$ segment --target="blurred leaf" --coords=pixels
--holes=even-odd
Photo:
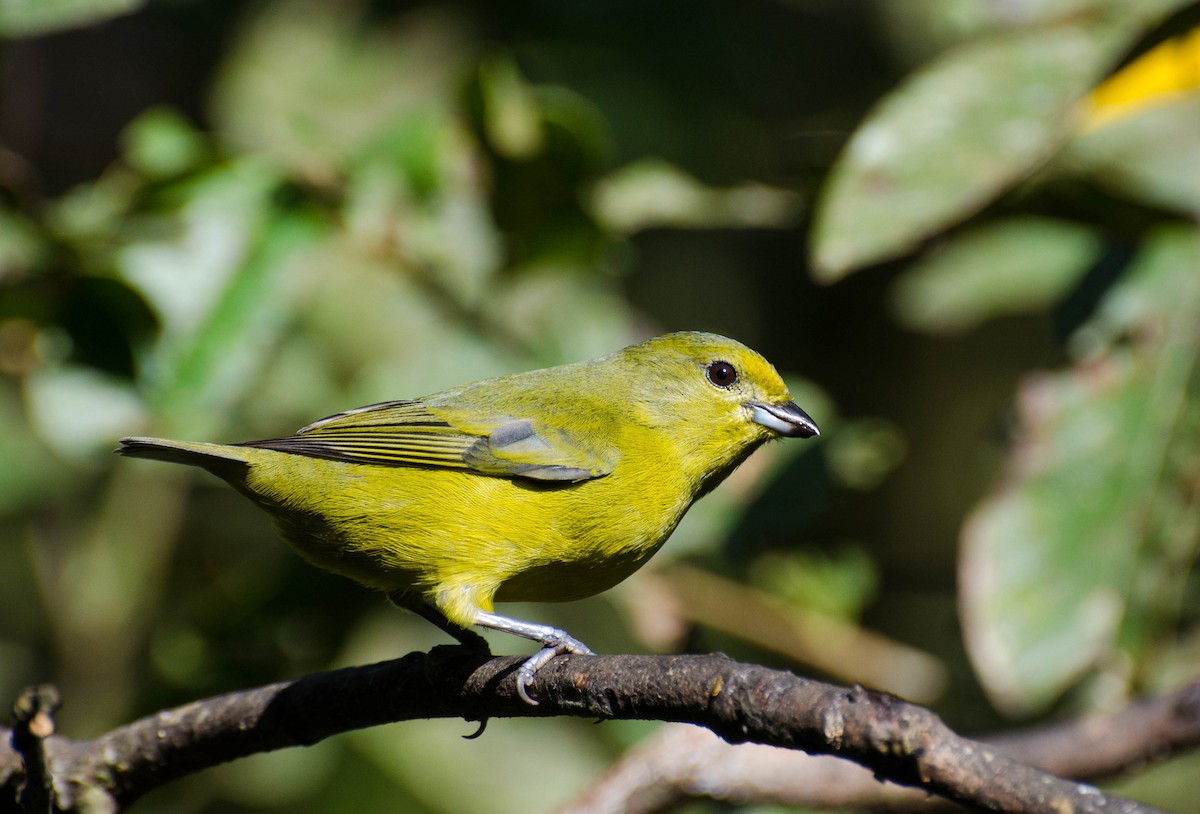
[[[688,228],[785,227],[795,225],[802,215],[803,203],[800,194],[763,184],[751,183],[724,189],[708,186],[678,167],[657,159],[642,159],[617,170],[596,183],[591,196],[591,209],[597,219],[608,229],[619,234],[629,234],[649,228],[662,227]]]
[[[878,568],[866,550],[856,545],[845,545],[828,552],[812,549],[767,552],[756,558],[749,568],[748,577],[751,583],[795,606],[838,619],[858,620],[866,606],[875,598],[879,583]]]
[[[45,253],[45,247],[42,241],[42,236],[33,223],[19,213],[0,211],[0,282],[6,282],[22,274],[39,263]]]
[[[1106,784],[1105,788],[1156,809],[1177,814],[1200,814],[1200,804],[1195,793],[1197,776],[1200,776],[1200,753],[1182,754],[1170,760],[1156,761],[1144,767],[1144,771],[1140,771]]]
[[[213,106],[217,128],[234,148],[258,151],[314,183],[336,184],[346,162],[412,115],[426,115],[429,109],[448,109],[453,103],[473,50],[466,38],[466,30],[446,13],[426,9],[387,25],[363,26],[356,11],[363,5],[353,2],[333,5],[312,0],[286,0],[265,6],[242,33],[226,61],[214,91]]]
[[[79,27],[131,12],[143,6],[146,0],[0,0],[0,37],[14,38],[39,35],[66,28]]]
[[[960,578],[966,642],[980,680],[996,704],[1010,713],[1044,709],[1087,671],[1113,655],[1119,643],[1133,648],[1133,664],[1154,639],[1154,626],[1178,614],[1161,613],[1162,595],[1178,597],[1200,535],[1200,512],[1194,486],[1200,476],[1200,280],[1200,234],[1185,228],[1160,233],[1144,248],[1129,276],[1105,298],[1095,319],[1080,332],[1091,336],[1092,359],[1067,371],[1028,378],[1019,394],[1021,434],[1006,482],[973,511],[963,533]]]
[[[161,319],[165,344],[176,343],[199,329],[243,261],[269,215],[270,196],[279,180],[276,174],[256,161],[242,161],[211,173],[183,186],[178,192],[183,202],[180,209],[143,224],[143,231],[164,238],[134,242],[118,256],[121,275],[142,293]]]
[[[322,233],[320,225],[303,214],[281,213],[269,222],[254,250],[227,287],[206,321],[177,359],[154,404],[162,416],[176,426],[201,420],[208,426],[221,421],[226,410],[239,401],[244,391],[257,380],[278,336],[286,325],[289,313],[285,272],[291,260]]]
[[[908,327],[930,333],[949,333],[963,331],[999,315],[1036,311],[1052,304],[1071,290],[1102,251],[1100,234],[1088,227],[1047,218],[1025,216],[996,221],[954,237],[910,267],[894,284],[892,304],[898,319]]]
[[[376,175],[384,175],[386,185],[398,190],[391,195],[400,194],[416,203],[426,203],[452,178],[447,178],[452,168],[458,172],[457,180],[461,180],[461,161],[455,161],[471,144],[468,138],[461,135],[461,128],[449,112],[430,107],[413,113],[396,122],[361,152],[350,158],[350,177],[347,182],[347,196],[357,194],[356,185],[369,186]]]
[[[352,240],[329,240],[298,259],[297,275],[308,281],[297,310],[304,320],[304,328],[314,345],[305,343],[306,350],[329,368],[333,394],[347,403],[311,405],[310,409],[343,409],[383,399],[418,396],[470,380],[521,368],[521,360],[505,353],[501,345],[470,331],[448,313],[437,292],[432,292],[416,279],[380,258],[370,255]],[[308,364],[295,371],[308,380],[296,380],[289,388],[277,381],[271,385],[278,392],[299,389],[303,394],[291,398],[303,404],[312,394],[321,395]],[[293,420],[311,421],[312,415],[295,415]],[[267,371],[270,380],[288,371]],[[292,403],[280,403],[279,408],[291,407]]]
[[[842,424],[837,434],[826,441],[826,456],[831,476],[841,485],[854,490],[867,491],[877,488],[882,482],[906,457],[907,443],[903,432],[891,422],[881,419],[861,419]]]
[[[550,364],[549,360],[581,360],[604,354],[635,341],[634,314],[611,280],[597,279],[582,273],[580,269],[545,264],[524,269],[502,289],[494,292],[489,303],[489,310],[496,322],[538,354],[537,364]]]
[[[908,0],[882,0],[879,5],[884,24],[902,49],[913,59],[920,60],[965,41],[1009,31],[1104,16],[1120,16],[1132,25],[1150,24],[1178,8],[1190,4],[1193,0],[1036,0],[1006,0],[1000,3],[989,0],[924,0],[916,4]]]
[[[479,69],[484,106],[483,119],[489,142],[498,153],[512,160],[527,159],[541,151],[544,145],[541,115],[534,90],[522,77],[513,59],[506,55],[493,55],[482,60]]]
[[[165,216],[180,232],[173,240],[133,244],[119,258],[124,278],[140,290],[162,320],[162,338],[151,348],[147,366],[147,400],[165,432],[208,433],[259,374],[274,337],[283,327],[289,305],[284,272],[290,259],[316,237],[319,228],[307,214],[272,208],[278,180],[274,173],[255,161],[242,161],[213,172],[191,184],[186,206],[177,214]]]
[[[212,682],[213,658],[211,648],[200,630],[188,623],[176,622],[160,624],[153,630],[149,641],[148,656],[157,676],[170,685],[187,688],[192,691],[203,691],[207,682]]]
[[[473,149],[464,144],[446,157],[441,168],[443,181],[440,191],[422,213],[411,212],[395,224],[404,251],[409,253],[418,271],[423,274],[457,306],[473,311],[487,294],[489,283],[504,261],[504,246],[484,189],[473,173],[463,173],[456,178],[449,166],[452,162],[460,167],[476,158]]]
[[[423,283],[453,310],[472,312],[478,308],[504,259],[504,242],[496,227],[485,175],[478,170],[484,160],[478,144],[461,121],[443,111],[427,110],[406,119],[353,161],[345,186],[345,214],[349,241],[344,248],[375,253],[377,259]]]
[[[1170,102],[1186,94],[1200,91],[1200,26],[1186,35],[1165,40],[1123,67],[1093,90],[1084,103],[1085,116],[1080,129],[1087,131],[1148,107]]]
[[[1108,25],[1079,24],[1027,31],[970,43],[945,54],[917,73],[884,100],[858,129],[832,173],[817,210],[813,236],[814,275],[829,283],[866,264],[882,261],[914,249],[922,240],[973,214],[1052,155],[1069,130],[1075,105],[1113,57],[1118,38]]]
[[[594,102],[576,91],[558,85],[537,85],[535,91],[548,136],[552,136],[556,130],[569,135],[570,146],[580,154],[579,163],[588,168],[610,165],[615,148],[609,124],[604,111]]]
[[[1061,160],[1064,170],[1089,178],[1098,184],[1131,196],[1151,206],[1159,206],[1196,217],[1200,215],[1200,93],[1193,92],[1168,98],[1080,133],[1068,143]]]
[[[36,371],[26,378],[26,395],[32,426],[49,447],[65,457],[83,458],[113,445],[113,440],[144,421],[142,403],[128,381],[103,374],[93,369],[74,365],[65,365]]]
[[[140,191],[141,178],[121,167],[113,167],[93,182],[79,185],[51,203],[47,218],[47,227],[57,237],[74,245],[85,261],[93,259],[93,267],[100,268],[107,263],[113,235],[118,233],[135,195]]]
[[[150,178],[167,178],[181,174],[195,167],[208,151],[205,142],[183,115],[174,110],[160,107],[147,110],[132,121],[121,134],[124,153],[131,166]]]

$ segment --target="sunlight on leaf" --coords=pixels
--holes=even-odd
[[[971,215],[1050,157],[1066,136],[1073,121],[1074,106],[1113,57],[1115,37],[1109,28],[1092,24],[1057,27],[979,41],[955,49],[928,65],[887,97],[858,130],[834,168],[817,212],[813,232],[814,275],[830,283],[859,267],[891,258],[915,249],[922,240]]]

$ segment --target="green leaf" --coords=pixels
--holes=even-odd
[[[834,168],[815,215],[813,272],[824,281],[833,281],[859,267],[903,254],[917,247],[922,240],[971,215],[1048,159],[1064,140],[1072,123],[1072,109],[1112,58],[1116,38],[1109,27],[1093,23],[1032,30],[973,42],[947,53],[913,76],[883,101],[858,130]]]
[[[141,405],[134,390],[128,381],[79,365],[66,364],[58,366],[47,366],[34,370],[25,381],[25,394],[31,426],[48,446],[65,458],[82,459],[99,451],[111,449],[112,439],[121,435],[125,428],[138,425],[144,417]]]
[[[1159,206],[1193,216],[1200,216],[1200,93],[1176,95],[1165,103],[1149,107],[1077,136],[1068,144],[1061,159],[1064,170],[1089,178],[1122,194],[1127,194],[1152,206]]]
[[[1149,242],[1126,279],[1105,298],[1095,319],[1080,329],[1075,345],[1088,351],[1088,359],[1065,371],[1029,377],[1019,392],[1020,433],[1007,478],[972,514],[964,528],[960,572],[962,613],[967,646],[979,677],[995,704],[1011,713],[1044,710],[1088,671],[1103,664],[1122,646],[1132,649],[1130,663],[1141,663],[1157,631],[1179,614],[1161,613],[1165,595],[1179,598],[1200,532],[1200,510],[1194,486],[1200,476],[1200,345],[1200,232],[1179,229],[1163,232]]]
[[[1136,26],[1151,25],[1177,9],[1190,4],[1195,0],[1026,0],[1006,0],[1002,3],[991,0],[922,0],[918,4],[907,0],[878,0],[879,12],[883,24],[899,48],[906,54],[927,56],[962,42],[1003,32],[1110,15]]]
[[[0,281],[21,275],[42,261],[48,252],[43,242],[43,237],[32,222],[20,213],[4,211],[0,211]]]
[[[371,26],[335,5],[285,0],[264,6],[237,39],[215,84],[212,107],[216,130],[230,146],[262,152],[288,170],[322,184],[336,184],[348,162],[414,116],[423,118],[453,107],[472,49],[450,17],[435,10],[416,11],[386,25]]]
[[[773,551],[765,553],[751,563],[748,576],[751,583],[792,605],[838,619],[857,621],[861,618],[863,611],[878,593],[879,581],[878,566],[869,553],[859,545],[851,543],[827,551],[810,549],[783,552]]]
[[[149,352],[145,385],[148,403],[160,423],[155,431],[179,435],[210,434],[261,373],[262,367],[287,320],[291,294],[287,280],[288,264],[298,250],[309,247],[320,228],[307,213],[276,209],[272,197],[279,187],[277,174],[256,161],[246,160],[218,169],[189,185],[186,205],[178,212],[163,217],[159,229],[176,232],[170,240],[135,243],[120,253],[120,274],[138,289],[155,310],[162,325],[162,338]]]
[[[1064,221],[1034,217],[1015,217],[962,233],[917,263],[898,279],[893,290],[893,307],[898,319],[909,328],[930,333],[948,333],[966,330],[999,315],[1039,310],[1058,300],[1076,284],[1101,251],[1101,238],[1093,229]]]
[[[641,159],[610,173],[596,183],[590,197],[590,207],[597,220],[612,232],[625,235],[653,228],[732,228],[761,227],[788,228],[799,222],[803,209],[801,196],[793,192],[757,183],[749,183],[727,188],[717,188],[705,184],[679,167],[658,159]]]
[[[521,74],[511,55],[496,53],[481,59],[479,66],[479,81],[483,103],[483,122],[489,143],[500,154],[512,160],[528,160],[542,151],[545,145],[541,114],[534,89]]]
[[[86,25],[131,12],[143,6],[146,0],[0,0],[0,37],[13,38],[38,35],[61,29]]]
[[[178,111],[163,107],[156,107],[143,112],[129,124],[121,134],[122,145],[126,157],[130,164],[148,177],[160,179],[178,175],[196,167],[204,157],[207,149],[204,139]]]

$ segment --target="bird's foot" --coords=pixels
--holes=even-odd
[[[569,653],[592,656],[592,651],[584,644],[560,629],[546,625],[527,622],[502,616],[486,611],[478,611],[474,624],[490,629],[501,631],[541,643],[543,648],[520,665],[516,675],[518,696],[529,705],[538,705],[528,692],[528,685],[538,670],[557,655]]]
[[[566,654],[592,655],[593,651],[581,642],[560,629],[552,628],[547,631],[547,637],[542,640],[544,647],[521,664],[516,673],[517,691],[520,698],[528,704],[536,706],[538,702],[528,693],[528,684],[534,677],[537,671],[557,655]]]

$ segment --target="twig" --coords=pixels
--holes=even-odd
[[[306,744],[352,729],[417,718],[461,717],[469,720],[556,715],[691,722],[705,726],[732,743],[750,741],[849,758],[871,769],[878,777],[917,787],[977,809],[1012,812],[1151,812],[1151,808],[1045,774],[1004,756],[994,749],[955,735],[933,713],[884,694],[807,680],[786,672],[734,662],[722,656],[573,656],[557,658],[539,672],[530,688],[541,703],[534,708],[517,698],[513,673],[522,658],[492,658],[442,647],[429,654],[411,654],[395,661],[336,671],[207,699],[149,716],[87,743],[55,737],[46,741],[46,754],[63,809],[72,810],[83,793],[108,795],[117,811],[150,790],[183,775],[253,753]],[[12,760],[0,748],[0,768]]]
[[[13,750],[20,755],[24,771],[24,782],[19,793],[18,802],[25,814],[51,814],[53,807],[53,776],[48,770],[44,746],[47,739],[54,734],[55,726],[53,716],[60,704],[59,692],[51,684],[25,688],[13,706],[14,725],[10,740]]]

